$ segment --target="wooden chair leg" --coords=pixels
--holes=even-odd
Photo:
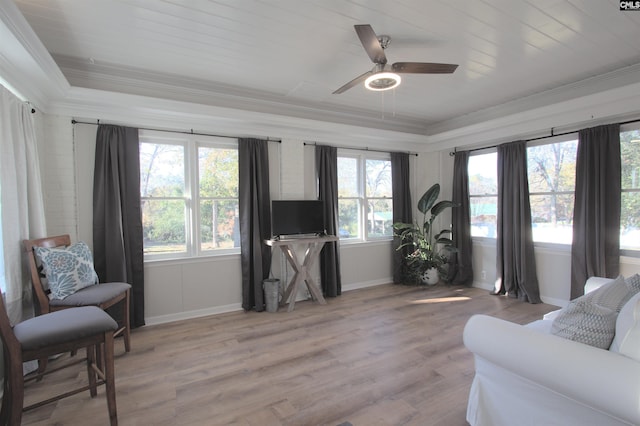
[[[104,371],[104,361],[105,363],[104,356],[104,343],[99,343],[101,344],[96,345],[95,350],[96,357],[95,358],[95,363],[98,368],[102,371]]]
[[[48,359],[49,358],[46,357],[38,359],[38,361],[37,376],[36,381],[40,381],[43,379],[46,368],[48,363]]]
[[[7,377],[4,380],[9,382],[9,391],[8,418],[9,420],[7,424],[12,425],[20,425],[22,416],[24,397],[24,379],[22,375],[22,363],[20,362],[4,360],[7,362],[13,362],[17,364],[11,367]],[[6,395],[3,395],[3,400]]]
[[[130,308],[130,290],[126,290],[126,295],[124,301],[123,312],[124,330],[123,335],[125,348],[125,352],[130,352]]]
[[[97,346],[94,345],[86,347],[87,367],[88,378],[90,395],[93,399],[97,394],[96,373],[97,372],[93,369],[97,366],[96,361],[96,347]]]
[[[113,332],[107,332],[105,335],[105,340],[102,346],[104,351],[104,367],[103,371],[105,376],[105,386],[109,416],[111,426],[117,426],[118,423],[117,418],[117,413],[115,389],[114,353],[114,345]]]
[[[11,397],[13,393],[10,387],[10,381],[8,380],[9,374],[9,370],[8,365],[9,363],[7,355],[5,351],[4,358],[5,367],[4,370],[4,377],[8,379],[3,380],[3,391],[2,406],[0,410],[0,425],[7,425],[10,413],[11,401]]]

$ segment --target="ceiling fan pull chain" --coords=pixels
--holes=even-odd
[[[395,87],[392,91],[392,97],[393,95],[392,104],[392,115],[395,119],[396,113],[396,92]]]

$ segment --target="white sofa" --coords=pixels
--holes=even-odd
[[[615,340],[611,347],[617,346],[618,351],[601,349],[550,334],[551,324],[558,311],[546,315],[545,319],[523,326],[484,315],[474,315],[464,328],[464,344],[475,356],[475,375],[468,400],[467,421],[473,426],[530,425],[598,425],[640,425],[640,293],[624,305],[617,318]],[[585,286],[585,291],[589,291],[611,280],[592,277]]]

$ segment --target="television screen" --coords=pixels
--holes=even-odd
[[[273,236],[291,235],[300,234],[320,234],[325,232],[323,208],[323,202],[318,200],[272,200],[272,232]]]

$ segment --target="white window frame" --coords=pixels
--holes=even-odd
[[[565,142],[578,139],[578,132],[574,132],[546,139],[544,141],[536,142],[532,144],[528,143],[527,148],[540,145]],[[559,248],[563,250],[570,250],[572,243],[557,243],[534,241],[535,247],[548,248]],[[640,249],[620,248],[620,252],[621,256],[640,258]],[[620,126],[620,133],[636,130],[640,130],[640,123],[635,122]],[[487,154],[498,150],[494,147],[484,149],[472,152],[470,156],[477,155]],[[479,243],[485,241],[495,241],[495,238],[474,236],[471,238]],[[640,193],[640,188],[632,189],[621,188],[621,193],[629,193],[631,192]],[[569,191],[561,191],[555,193],[558,195],[568,195],[573,194],[575,198],[575,189],[573,192]],[[497,194],[480,194],[474,195],[470,194],[469,198],[489,196],[497,196]],[[530,192],[530,196],[535,195],[549,195],[553,193],[549,192]]]
[[[184,150],[184,173],[185,185],[183,197],[141,197],[141,199],[164,200],[183,200],[185,207],[185,252],[153,254],[144,254],[144,260],[149,261],[231,255],[240,254],[240,248],[201,250],[200,225],[200,203],[198,173],[198,148],[202,147],[238,150],[238,140],[234,138],[229,138],[201,135],[195,135],[165,132],[150,130],[139,130],[139,143],[163,144],[181,146]]]
[[[475,156],[497,153],[497,147],[491,147],[489,148],[476,150],[470,153],[470,157]],[[473,195],[469,192],[469,199],[471,205],[471,199],[476,198],[480,198],[495,197],[497,201],[498,193],[494,193],[475,194]],[[497,238],[493,237],[477,236],[472,236],[472,240],[480,242],[485,241],[491,241],[495,242]],[[497,161],[496,163],[496,171],[497,169]],[[497,185],[496,188],[497,191]]]
[[[578,141],[578,132],[573,132],[553,137],[548,137],[538,141],[528,142],[526,146],[527,150],[530,148],[540,146],[574,141]],[[534,246],[538,247],[557,248],[564,250],[570,250],[572,242],[566,243],[562,243],[543,241],[534,241]],[[572,195],[575,202],[575,185],[573,191],[543,192],[534,192],[530,191],[529,196],[531,202],[531,196],[560,195]]]
[[[356,159],[357,169],[357,187],[358,195],[355,197],[339,197],[339,200],[357,200],[358,208],[358,236],[355,238],[341,239],[341,244],[369,242],[392,241],[393,235],[387,236],[373,237],[368,235],[367,230],[367,212],[369,200],[391,200],[393,204],[393,197],[367,197],[366,190],[366,160],[376,160],[391,161],[391,157],[389,153],[366,151],[368,152],[355,152],[348,150],[338,149],[337,157],[342,158],[349,158]]]
[[[620,248],[620,255],[629,257],[640,258],[640,248],[635,249],[631,248]],[[620,133],[632,131],[636,130],[640,130],[640,123],[635,122],[620,126]],[[625,193],[640,193],[640,189],[636,188],[637,189],[630,188],[626,189],[621,187],[621,196]]]

